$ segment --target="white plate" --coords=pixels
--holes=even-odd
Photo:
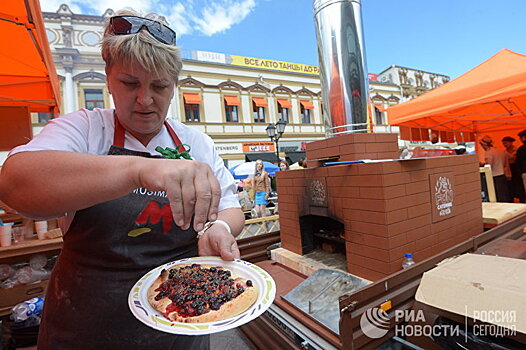
[[[129,307],[134,316],[143,323],[155,329],[169,333],[185,335],[199,335],[215,333],[238,327],[256,318],[268,309],[273,302],[276,291],[275,282],[269,274],[258,266],[243,260],[225,261],[218,257],[194,257],[171,262],[158,267],[145,274],[142,278],[137,281],[130,291],[128,301]],[[255,303],[247,310],[241,314],[228,319],[214,322],[200,323],[188,323],[174,322],[169,320],[151,306],[147,299],[147,292],[149,288],[155,280],[160,274],[162,269],[167,269],[179,264],[193,264],[191,263],[204,264],[208,264],[227,268],[240,277],[251,280],[258,291],[258,297]]]

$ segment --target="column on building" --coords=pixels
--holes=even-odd
[[[66,69],[65,76],[63,93],[64,103],[64,114],[70,113],[75,111],[75,97],[74,86],[73,82],[72,69]]]

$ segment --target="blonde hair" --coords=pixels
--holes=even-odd
[[[256,176],[258,172],[258,164],[261,164],[262,165],[261,174],[262,174],[266,173],[263,162],[261,159],[257,159],[256,161],[255,168],[254,176]]]
[[[146,30],[140,30],[137,34],[123,35],[117,35],[113,32],[108,18],[105,24],[104,34],[101,43],[101,51],[102,57],[106,64],[107,68],[111,69],[114,62],[119,61],[126,65],[136,63],[149,72],[153,72],[159,75],[167,74],[173,77],[176,83],[182,67],[182,62],[180,55],[179,48],[175,46],[165,44],[157,40]],[[147,18],[167,25],[165,18],[153,12],[142,14],[130,8],[126,8],[115,13],[116,16],[133,16]]]

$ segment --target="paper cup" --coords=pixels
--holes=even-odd
[[[10,246],[12,243],[12,234],[11,229],[12,231],[12,225],[3,225],[5,226],[0,226],[0,246],[4,247],[6,246]]]
[[[48,220],[48,228],[47,226],[48,231],[50,231],[54,229],[58,228],[58,223],[56,219],[52,220]]]
[[[38,238],[38,239],[42,240],[46,238],[45,235],[45,234],[48,230],[47,225],[47,221],[35,221],[35,230],[37,234]]]

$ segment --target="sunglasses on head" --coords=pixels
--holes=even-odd
[[[110,25],[113,31],[117,35],[135,34],[144,28],[157,40],[165,44],[172,45],[176,45],[176,33],[169,27],[159,22],[147,18],[132,16],[115,16],[110,18]]]

